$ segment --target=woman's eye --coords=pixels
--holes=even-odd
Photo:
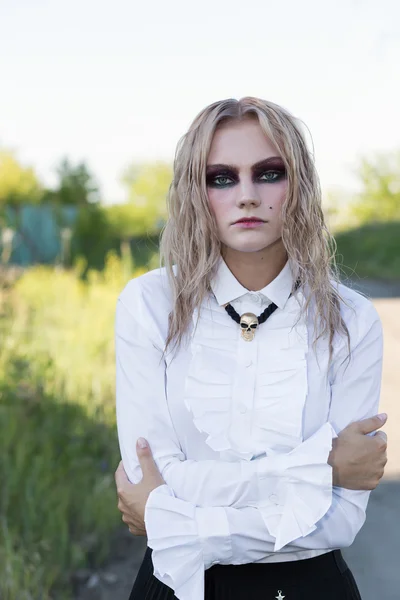
[[[215,186],[219,187],[223,187],[231,183],[232,182],[231,178],[230,178],[226,176],[217,176],[216,178],[215,176],[211,182],[211,184],[217,185]]]
[[[281,178],[284,174],[283,172],[279,171],[267,171],[263,173],[260,178],[262,178],[267,175],[266,179],[263,180],[266,181],[275,181]]]

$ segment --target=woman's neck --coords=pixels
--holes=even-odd
[[[278,240],[279,243],[274,244],[258,252],[246,252],[238,251],[228,247],[224,247],[221,253],[228,267],[237,280],[247,289],[252,291],[256,291],[260,290],[273,281],[278,275],[286,264],[288,257],[285,249],[281,240]]]

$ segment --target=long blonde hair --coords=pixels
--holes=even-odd
[[[219,124],[228,120],[239,120],[250,117],[257,118],[262,129],[281,154],[286,170],[288,182],[287,195],[282,208],[283,225],[282,239],[293,274],[293,279],[309,292],[303,307],[305,312],[313,299],[315,308],[315,344],[320,337],[329,335],[330,361],[332,356],[333,346],[332,342],[335,332],[345,334],[349,343],[349,333],[340,313],[340,297],[335,284],[339,279],[334,257],[336,249],[335,241],[326,227],[321,206],[321,193],[318,175],[298,120],[286,109],[272,102],[252,97],[245,97],[239,100],[229,99],[216,102],[208,106],[197,115],[186,134],[179,140],[174,161],[174,174],[167,198],[169,216],[161,234],[160,247],[160,265],[165,265],[173,296],[173,308],[169,316],[169,327],[164,353],[173,341],[173,348],[178,347],[187,331],[195,308],[199,308],[211,290],[210,282],[221,256],[221,247],[216,222],[209,206],[206,184],[206,164],[213,136]],[[176,274],[172,268],[176,264]]]

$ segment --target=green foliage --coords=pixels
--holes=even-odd
[[[159,231],[167,216],[166,196],[173,177],[172,165],[162,162],[142,164],[133,164],[128,167],[123,174],[122,181],[128,189],[128,204],[115,206],[109,209],[109,217],[115,228],[119,230],[125,237],[130,237],[145,233],[153,234]]]
[[[389,154],[378,154],[372,159],[362,158],[358,170],[358,174],[361,180],[363,188],[361,192],[352,204],[352,212],[360,224],[371,222],[386,222],[396,219],[400,219],[400,151]]]
[[[338,246],[337,255],[338,264],[342,266],[342,270],[345,276],[350,276],[355,272],[358,276],[375,278],[400,279],[400,221],[393,222],[369,224],[357,228],[339,232],[335,237]]]
[[[50,202],[65,205],[71,205],[86,206],[90,203],[99,201],[99,191],[92,175],[83,161],[74,167],[68,158],[64,156],[56,170],[58,177],[58,182],[57,187],[53,190],[47,190],[43,197],[43,202]]]
[[[11,206],[19,206],[26,202],[37,203],[41,201],[43,191],[40,183],[32,167],[24,167],[18,161],[13,152],[5,150],[0,150],[0,207],[7,204]]]
[[[400,151],[377,155],[372,159],[362,158],[356,171],[361,181],[362,187],[361,192],[354,197],[345,192],[328,193],[323,206],[330,227],[334,232],[338,247],[337,259],[345,276],[359,275],[363,277],[400,279]]]
[[[106,214],[110,229],[117,238],[122,239],[129,239],[136,235],[144,234],[148,225],[138,214],[137,208],[134,204],[128,203],[116,204],[105,207]]]
[[[115,306],[118,295],[131,276],[140,275],[110,252],[104,272],[89,270],[86,283],[81,280],[79,269],[68,271],[41,266],[28,269],[11,289],[5,290],[0,298],[0,334],[3,341],[0,350],[0,479],[0,597],[9,600],[62,600],[71,598],[70,575],[78,567],[98,565],[108,553],[110,535],[121,521],[117,511],[114,472],[119,460],[119,451],[116,432],[114,390],[115,384],[114,329]]]
[[[87,261],[87,266],[102,270],[107,252],[113,250],[122,255],[130,251],[136,265],[148,265],[150,260],[154,263],[157,259],[159,232],[166,217],[166,197],[172,177],[172,171],[171,166],[165,163],[154,163],[156,164],[132,165],[126,170],[123,180],[128,189],[128,202],[124,204],[119,204],[107,206],[95,205],[82,207],[79,212],[79,218],[74,230],[72,245],[72,260],[82,257]]]
[[[159,233],[166,219],[166,197],[172,178],[172,166],[163,162],[130,165],[124,172],[123,181],[127,189],[128,200],[124,205],[100,205],[97,185],[84,162],[75,166],[65,157],[56,170],[59,181],[54,189],[43,189],[36,179],[32,169],[23,169],[10,153],[3,152],[0,156],[0,237],[0,262],[7,263],[12,255],[12,240],[17,231],[22,235],[22,206],[34,202],[46,204],[51,210],[60,232],[61,242],[61,254],[64,266],[86,263],[82,276],[91,268],[102,270],[105,264],[107,253],[112,250],[122,255],[130,248],[135,264],[144,265],[157,260]],[[78,216],[76,222],[65,212],[64,207],[77,206]],[[13,212],[1,210],[1,204],[13,207]],[[42,241],[37,240],[38,247]]]
[[[7,482],[0,510],[9,547],[0,550],[4,555],[0,565],[0,596],[17,600],[20,593],[29,591],[35,599],[46,597],[55,585],[58,591],[69,587],[69,578],[73,570],[83,566],[90,558],[88,551],[96,553],[99,558],[107,555],[107,537],[111,525],[116,526],[118,521],[115,506],[112,467],[119,463],[114,429],[97,419],[89,418],[85,409],[79,406],[62,403],[63,398],[49,398],[43,392],[38,381],[35,386],[33,375],[29,371],[20,380],[21,360],[15,360],[15,366],[10,361],[7,368],[19,371],[12,382],[17,390],[4,390],[0,416],[2,464],[1,480]],[[7,577],[7,570],[20,553],[24,560],[21,565],[15,564],[14,577]],[[30,578],[26,580],[26,571],[30,572]]]
[[[118,248],[118,238],[110,225],[105,208],[99,204],[85,205],[78,208],[78,217],[74,225],[71,246],[71,257],[72,263],[76,263],[76,261],[83,258],[87,264],[88,268],[92,268],[100,270],[104,268],[107,252],[114,248]]]

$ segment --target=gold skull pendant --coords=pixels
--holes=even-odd
[[[252,313],[244,313],[240,318],[240,323],[242,339],[246,341],[251,341],[254,339],[255,333],[259,324],[258,319],[256,315]]]

